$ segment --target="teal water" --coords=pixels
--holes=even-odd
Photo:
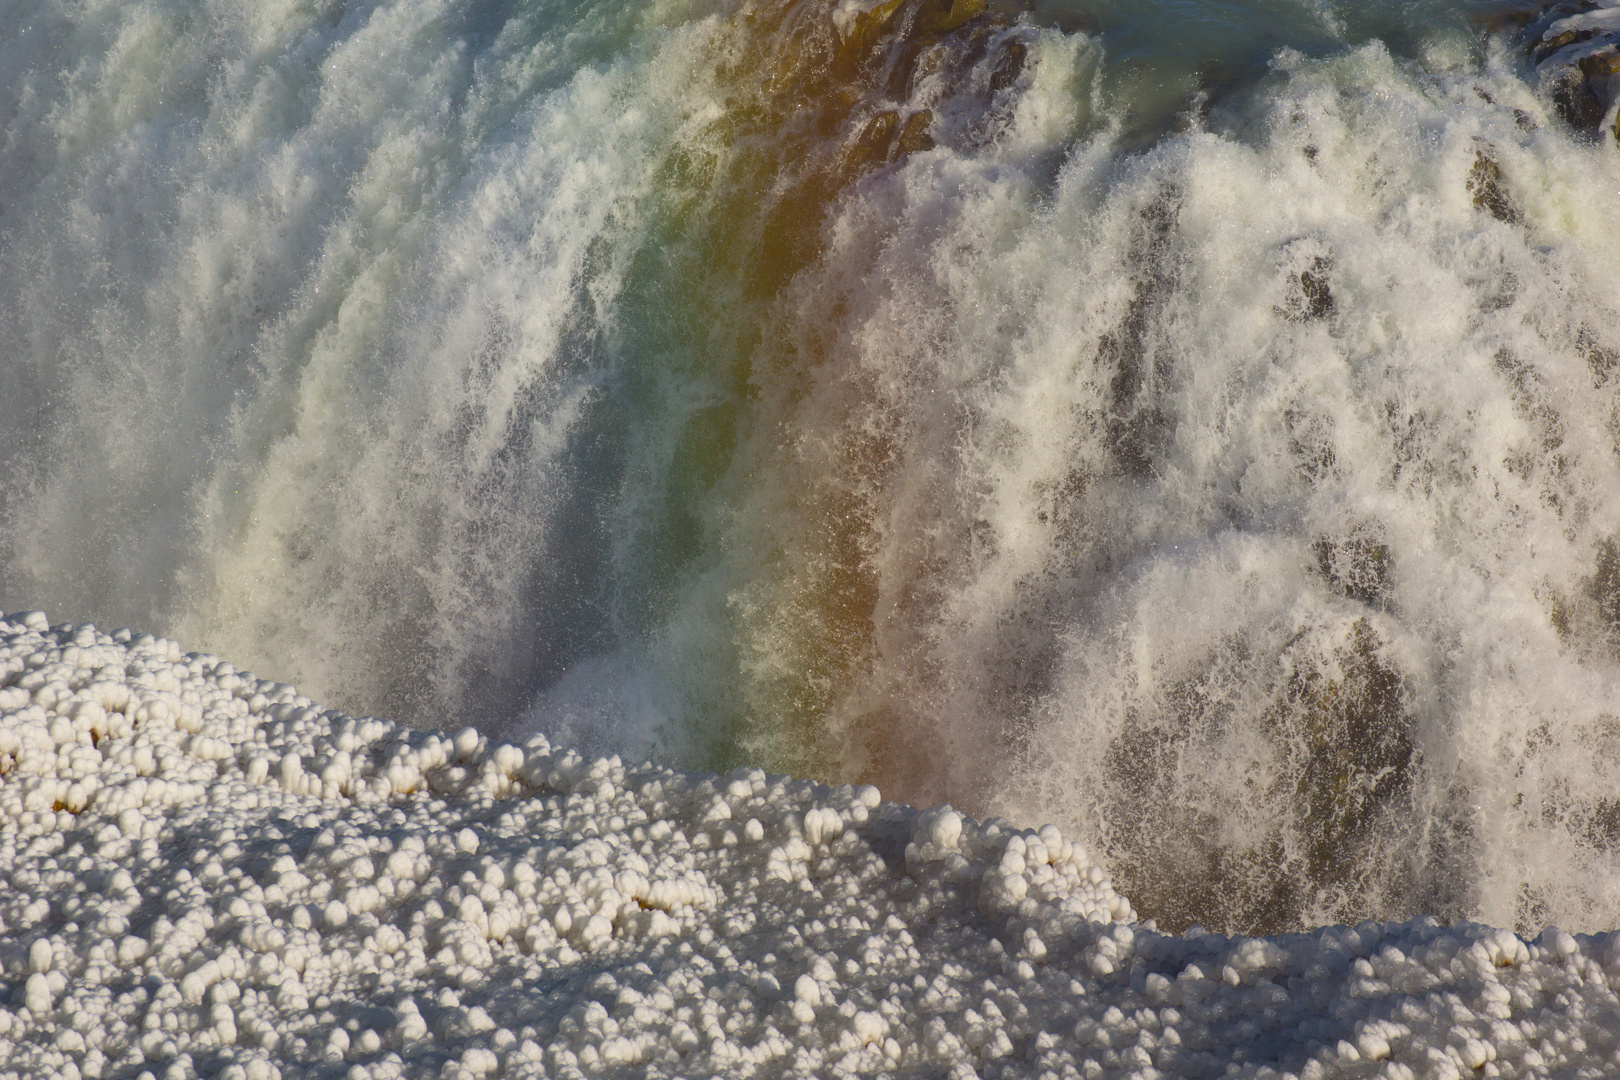
[[[1148,136],[1158,134],[1201,96],[1215,101],[1253,87],[1270,71],[1272,61],[1282,49],[1321,59],[1377,41],[1400,59],[1415,61],[1481,54],[1482,28],[1506,6],[1486,0],[1407,2],[1238,3],[1220,2],[1078,3],[1065,1],[1036,4],[1029,13],[1033,22],[1091,36],[1101,44],[1104,56],[1100,88],[1112,111],[1132,116]]]
[[[714,769],[743,764],[880,786],[887,796],[1057,824],[1092,844],[1146,915],[1246,931],[1423,912],[1514,925],[1606,926],[1620,889],[1620,810],[1607,779],[1620,763],[1620,488],[1615,147],[1568,127],[1489,5],[1445,3],[1090,4],[650,3],[40,3],[0,12],[0,607],[162,632],[353,712],[547,734],[582,748]]]

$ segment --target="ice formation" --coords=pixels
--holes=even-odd
[[[1620,140],[1620,3],[1615,0],[1557,0],[1540,11],[1526,33],[1532,44],[1531,55],[1536,64],[1537,79],[1566,120],[1578,128],[1596,128]]]
[[[1600,1076],[1620,1066],[1620,934],[1571,935],[1550,927],[1532,943],[1484,925],[1364,924],[1267,939],[1162,934],[1143,924],[1086,852],[1057,833],[882,802],[874,787],[831,787],[743,769],[721,777],[583,758],[537,737],[522,745],[492,743],[470,727],[453,736],[325,711],[296,692],[165,640],[60,624],[30,612],[0,622],[0,1076],[285,1079],[301,1077],[858,1076]]]

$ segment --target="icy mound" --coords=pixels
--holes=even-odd
[[[1577,128],[1595,128],[1620,141],[1620,0],[1555,0],[1547,5],[1527,31],[1539,83],[1547,90],[1564,118]]]
[[[323,711],[295,692],[161,640],[48,624],[34,613],[0,622],[0,1071],[25,1077],[235,1077],[867,1075],[926,1076],[1271,1075],[1525,1075],[1615,1068],[1620,939],[1545,932],[1534,945],[1490,927],[1370,924],[1272,940],[1164,936],[1139,925],[1100,869],[1050,827],[1034,832],[881,802],[875,788],[827,787],[746,770],[719,778],[584,759],[539,740],[495,745],[468,728],[453,738]]]

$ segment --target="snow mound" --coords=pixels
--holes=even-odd
[[[165,640],[48,623],[34,612],[0,622],[0,1076],[290,1079],[294,1078],[865,1075],[928,1076],[1274,1075],[1513,1076],[1616,1068],[1620,938],[1546,932],[1532,944],[1484,926],[1365,925],[1269,939],[1161,935],[1143,926],[1084,851],[1049,826],[1035,831],[883,802],[873,787],[831,787],[742,769],[721,778],[584,758],[535,738],[521,746],[493,743],[470,728],[452,737],[323,710],[297,693]]]

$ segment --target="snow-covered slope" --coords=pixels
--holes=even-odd
[[[0,620],[0,1073],[27,1077],[234,1078],[449,1076],[1056,1076],[1144,1075],[1453,1076],[1608,1075],[1618,1069],[1620,936],[1575,937],[1550,929],[1529,945],[1505,930],[1431,922],[1332,928],[1274,939],[1162,935],[1143,925],[1086,854],[1049,826],[1037,831],[882,802],[875,788],[837,788],[744,770],[720,778],[583,758],[543,741],[494,745],[469,728],[452,737],[324,711],[288,686],[265,682],[166,640],[48,624],[38,613]]]

